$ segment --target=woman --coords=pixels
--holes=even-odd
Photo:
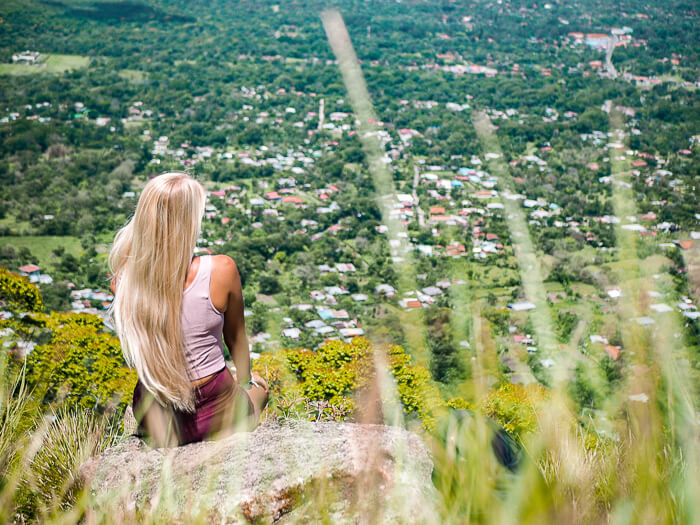
[[[133,408],[141,434],[151,438],[157,446],[181,445],[228,433],[238,429],[251,429],[256,425],[267,402],[268,386],[258,375],[251,375],[249,349],[244,320],[244,305],[239,274],[233,260],[226,255],[193,257],[206,202],[206,193],[199,183],[184,173],[166,173],[151,180],[143,189],[133,218],[117,233],[109,258],[110,267],[113,274],[112,287],[115,296],[111,310],[127,364],[136,368],[138,380],[133,396]],[[235,380],[225,363],[222,338],[226,342],[236,368]]]

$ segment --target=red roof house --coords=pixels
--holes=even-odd
[[[23,275],[29,275],[40,272],[40,267],[32,264],[28,264],[23,266],[19,268],[20,273]]]
[[[283,203],[285,203],[302,204],[303,202],[302,198],[298,196],[292,196],[294,195],[290,196],[285,196],[282,200]]]

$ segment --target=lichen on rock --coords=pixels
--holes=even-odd
[[[416,435],[396,427],[342,423],[314,423],[296,421],[283,424],[266,423],[249,433],[238,433],[218,441],[208,441],[170,449],[153,449],[134,436],[82,465],[80,475],[84,485],[90,490],[92,504],[88,515],[100,522],[105,515],[113,521],[122,522],[148,517],[175,523],[186,523],[201,520],[220,523],[275,522],[294,523],[322,519],[337,523],[363,521],[380,522],[393,521],[416,523],[431,521],[434,497],[431,479],[433,464],[426,447]]]

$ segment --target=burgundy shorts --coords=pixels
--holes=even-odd
[[[150,417],[147,421],[168,421],[179,445],[205,440],[222,431],[231,429],[240,423],[245,424],[254,417],[254,407],[246,391],[238,386],[229,370],[226,366],[203,385],[195,388],[195,410],[191,413],[160,405],[138,380],[133,395],[133,411],[138,423],[138,435],[146,437],[153,435],[152,429],[147,428],[146,415],[149,411],[156,411],[157,418]]]

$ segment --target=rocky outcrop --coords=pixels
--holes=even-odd
[[[137,437],[131,437],[121,444],[86,462],[80,469],[80,477],[92,494],[88,521],[102,521],[105,517],[118,522],[140,520],[146,516],[171,523],[244,523],[248,522],[279,523],[314,522],[318,520],[334,523],[432,522],[433,487],[431,482],[432,462],[425,446],[416,435],[396,427],[342,423],[293,422],[284,424],[263,424],[253,432],[236,434],[219,441],[203,442],[170,449],[152,449]]]

